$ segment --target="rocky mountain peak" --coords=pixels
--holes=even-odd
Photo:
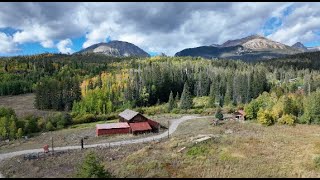
[[[78,53],[82,54],[89,53],[93,53],[104,54],[109,56],[122,57],[132,56],[149,57],[150,55],[135,45],[131,43],[123,41],[119,41],[115,40],[116,41],[111,41],[107,43],[101,43],[95,44],[84,49],[78,52]]]

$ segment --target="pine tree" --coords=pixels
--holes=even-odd
[[[104,169],[104,167],[99,161],[94,152],[90,151],[88,154],[87,153],[83,162],[79,168],[76,176],[80,178],[110,178],[111,176],[111,174]]]
[[[188,109],[192,108],[192,99],[189,89],[187,82],[184,84],[184,88],[181,96],[181,101],[180,108],[183,109]]]
[[[178,91],[175,98],[175,102],[178,103],[180,99],[179,93]]]
[[[217,109],[216,114],[215,112],[215,117],[220,120],[223,120],[223,116],[222,111],[220,105]]]
[[[214,86],[214,84],[211,84],[210,88],[209,101],[209,107],[215,107],[215,100],[216,94]]]
[[[173,98],[173,94],[171,90],[169,97],[168,104],[168,110],[170,113],[172,109],[175,108],[175,103]]]

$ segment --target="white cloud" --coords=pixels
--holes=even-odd
[[[15,52],[19,50],[16,46],[16,45],[13,41],[11,36],[6,35],[5,33],[0,32],[0,52],[7,53],[11,53]]]
[[[69,39],[65,39],[63,40],[62,40],[57,43],[57,47],[59,51],[60,52],[65,54],[69,53],[73,53],[73,50],[69,47],[72,46],[72,41]]]
[[[316,33],[316,31],[320,25],[320,20],[319,22],[320,14],[319,10],[320,6],[320,3],[299,3],[295,8],[295,10],[287,17],[283,18],[283,23],[281,27],[277,29],[274,33],[271,34],[267,37],[274,40],[291,45],[297,42],[301,42],[303,43],[311,41],[319,41],[320,39],[319,34]]]
[[[28,42],[39,42],[43,47],[48,48],[54,47],[54,42],[59,41],[65,43],[69,40],[76,37],[85,36],[86,40],[81,46],[85,48],[96,43],[103,42],[109,37],[114,40],[121,40],[133,43],[147,51],[153,51],[162,52],[171,55],[185,48],[224,42],[231,39],[241,38],[256,33],[261,33],[263,26],[268,19],[272,17],[278,17],[282,19],[282,25],[274,30],[269,37],[276,41],[292,44],[295,40],[304,42],[309,40],[318,39],[319,35],[314,32],[320,25],[318,19],[320,18],[319,3],[276,3],[272,2],[228,3],[216,3],[212,2],[202,3],[173,3],[169,2],[143,3],[120,3],[110,2],[106,3],[98,2],[93,3],[89,2],[82,3],[7,3],[0,7],[0,28],[5,27],[10,27],[20,30],[13,35],[11,42],[22,44]],[[291,5],[295,5],[295,9],[288,17],[283,17],[283,10]],[[61,45],[59,51],[70,52],[71,49],[67,49],[70,45],[63,46]]]
[[[54,44],[52,40],[45,40],[47,41],[43,41],[40,43],[43,47],[47,48],[51,48],[54,47]]]

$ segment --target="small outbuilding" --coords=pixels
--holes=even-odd
[[[120,123],[116,123],[98,124],[96,126],[96,136],[104,135],[109,134],[123,134],[130,133],[130,127],[128,123],[124,122]]]
[[[235,120],[243,120],[241,121],[245,120],[245,112],[243,110],[239,110],[235,112],[234,113],[233,115]]]

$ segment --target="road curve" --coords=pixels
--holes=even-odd
[[[166,137],[167,135],[168,137],[168,131],[166,131],[161,134],[153,136],[136,139],[118,141],[114,142],[97,144],[87,145],[83,146],[86,148],[99,147],[107,146],[110,147],[128,144],[129,144],[148,142],[161,139]],[[169,128],[169,134],[171,134],[176,130],[180,123],[184,122],[188,120],[201,118],[214,117],[212,116],[199,116],[187,115],[189,116],[184,116],[178,119],[175,119],[171,120]],[[43,148],[38,148],[40,149],[35,149],[25,150],[7,153],[0,154],[0,161],[9,158],[20,155],[31,153],[43,152]],[[82,147],[80,146],[65,146],[63,147],[55,147],[54,150],[66,150],[79,149]]]

